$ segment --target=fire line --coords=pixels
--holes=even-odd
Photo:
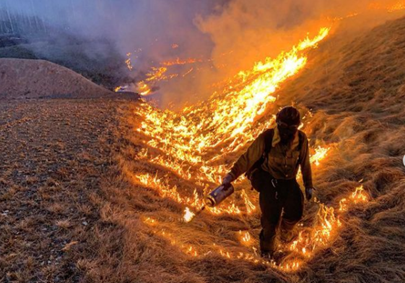
[[[274,117],[259,120],[266,115],[266,109],[277,99],[272,95],[285,80],[297,74],[307,63],[305,51],[318,45],[329,33],[330,28],[322,28],[317,36],[311,39],[308,37],[295,46],[289,51],[283,52],[275,59],[268,58],[263,62],[257,63],[251,71],[240,72],[236,77],[230,80],[228,86],[221,91],[214,93],[208,101],[184,109],[180,114],[167,110],[162,111],[154,108],[146,103],[142,104],[137,115],[143,120],[137,130],[140,136],[144,137],[142,143],[151,150],[140,151],[137,158],[165,168],[183,179],[195,182],[196,186],[191,195],[183,195],[183,188],[170,184],[176,181],[156,174],[141,171],[134,173],[124,167],[124,172],[132,181],[157,191],[162,198],[169,198],[185,206],[185,221],[191,221],[198,210],[204,207],[204,196],[210,186],[221,181],[221,176],[229,169],[221,161],[230,154],[244,148],[265,129],[274,124]],[[323,229],[314,235],[310,233],[301,233],[298,241],[292,250],[298,249],[306,256],[314,251],[319,244],[324,244],[330,236],[330,228],[338,221],[332,209],[320,204],[320,224]],[[242,199],[245,205],[245,209],[240,208],[238,202],[234,200],[227,201],[219,206],[205,209],[211,214],[249,215],[257,210],[246,191],[242,189]],[[311,162],[317,164],[328,155],[329,148],[318,147],[313,151]],[[221,247],[217,253],[228,258],[235,257],[256,263],[263,262],[252,255],[235,256]],[[294,262],[285,264],[286,269],[298,268],[301,263]],[[192,254],[196,256],[204,253],[191,248]],[[244,242],[249,242],[251,237],[246,234],[242,237]],[[240,179],[235,185],[243,184],[246,180]],[[311,237],[317,243],[307,240]],[[158,235],[162,232],[157,230]],[[184,249],[184,245],[179,248]]]

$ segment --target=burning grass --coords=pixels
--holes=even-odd
[[[155,164],[173,172],[183,179],[192,181],[196,186],[191,196],[186,196],[179,192],[179,187],[183,192],[186,184],[180,184],[172,177],[153,176],[149,173],[135,173],[133,169],[123,165],[123,171],[133,183],[155,189],[162,198],[169,198],[178,203],[199,210],[204,206],[204,196],[228,169],[224,165],[214,166],[209,162],[214,158],[218,163],[218,158],[212,153],[222,151],[222,158],[232,152],[245,148],[247,143],[260,133],[257,129],[263,129],[273,122],[273,117],[261,124],[257,125],[257,119],[263,114],[269,103],[274,102],[275,98],[268,93],[274,93],[279,84],[302,69],[306,62],[306,57],[300,53],[309,48],[313,48],[328,35],[329,29],[323,27],[318,35],[313,39],[306,38],[290,51],[282,54],[272,61],[269,57],[264,63],[258,63],[252,71],[239,73],[238,82],[231,81],[221,96],[215,93],[208,103],[186,109],[181,116],[170,111],[160,112],[145,104],[141,105],[137,110],[145,120],[137,130],[145,136],[144,144],[154,149],[160,149],[164,154],[154,156],[152,151],[141,152],[140,158],[149,157],[144,161]],[[212,215],[220,215],[224,213],[231,215],[239,215],[254,214],[257,206],[252,203],[250,196],[243,190],[243,199],[246,207],[242,208],[239,200],[233,200],[226,204],[215,208],[206,208]],[[323,159],[329,149],[319,147],[312,159],[319,165],[319,160]],[[281,269],[296,269],[299,265],[295,262],[278,264]],[[184,219],[189,223],[196,214],[186,207]],[[257,263],[262,262],[254,250],[254,254],[245,253],[251,262]],[[221,247],[220,254],[230,258],[233,252]],[[186,162],[188,172],[183,171]],[[244,180],[244,187],[248,183]]]
[[[151,233],[153,244],[148,249],[160,251],[155,245],[162,245],[171,253],[165,253],[164,258],[169,264],[164,268],[173,268],[172,263],[181,259],[183,272],[192,277],[191,282],[213,281],[224,282],[235,281],[260,282],[272,279],[287,282],[306,281],[310,282],[326,280],[332,282],[373,280],[380,283],[389,278],[400,281],[404,278],[404,271],[399,265],[405,254],[399,240],[404,227],[391,228],[379,221],[379,227],[372,223],[376,214],[385,214],[384,193],[388,190],[398,191],[404,184],[404,171],[399,158],[376,152],[377,144],[384,144],[382,140],[366,133],[372,129],[379,133],[396,131],[388,128],[382,129],[378,121],[366,120],[367,113],[326,114],[327,106],[307,115],[302,129],[311,136],[312,154],[318,201],[307,204],[305,216],[297,232],[299,237],[290,244],[281,244],[279,248],[285,255],[280,263],[263,261],[258,255],[258,233],[260,229],[257,195],[250,190],[246,180],[239,180],[234,187],[241,189],[215,211],[204,211],[190,223],[183,223],[182,219],[185,212],[189,221],[202,205],[202,197],[220,181],[220,177],[235,158],[246,146],[271,120],[272,115],[264,115],[247,121],[247,125],[253,121],[259,124],[256,133],[233,119],[229,124],[221,118],[204,120],[207,114],[215,117],[215,107],[221,108],[221,101],[213,97],[213,103],[186,109],[181,117],[168,111],[160,112],[146,105],[129,106],[122,114],[122,124],[129,128],[123,135],[126,141],[125,151],[133,153],[130,157],[121,152],[120,165],[125,171],[124,178],[134,186],[127,204],[136,202],[137,206],[150,207],[137,217],[141,223],[141,233]],[[274,103],[276,107],[266,106],[267,111],[289,102],[295,97],[289,94],[290,87],[287,82],[287,87],[279,92],[287,94]],[[234,88],[224,93],[242,94],[247,85],[254,84],[255,79],[246,79]],[[153,194],[154,202],[147,205],[134,194]],[[183,280],[161,273],[160,280],[178,282]],[[366,246],[370,238],[383,244],[384,248]],[[397,241],[386,241],[387,236],[382,234],[382,230],[391,232]],[[396,208],[404,212],[403,198],[399,197]],[[391,153],[400,148],[399,143],[391,143]],[[240,114],[220,110],[224,117]],[[159,260],[150,257],[148,264],[154,266]],[[311,97],[297,96],[302,104]],[[336,270],[345,270],[346,274],[334,276]],[[300,80],[300,88],[306,90],[306,81]],[[377,258],[372,254],[372,250],[379,252],[382,256]],[[340,102],[333,95],[326,99]],[[392,169],[378,167],[378,162]],[[315,78],[322,83],[322,74]],[[376,153],[380,161],[372,160]],[[380,231],[376,237],[372,231]],[[247,136],[245,140],[241,138],[243,134]],[[366,134],[368,142],[363,142]]]

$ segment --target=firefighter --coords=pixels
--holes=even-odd
[[[303,194],[296,180],[296,176],[300,165],[302,174],[306,198],[309,202],[312,197],[313,187],[308,145],[308,140],[304,132],[297,130],[301,122],[299,110],[291,106],[283,107],[277,114],[276,119],[277,126],[262,133],[251,145],[248,149],[234,164],[231,170],[223,179],[223,184],[228,185],[246,171],[253,188],[259,192],[259,199],[261,211],[261,223],[262,229],[259,235],[261,254],[265,258],[273,258],[275,250],[276,233],[281,230],[280,237],[282,241],[287,242],[292,240],[295,235],[294,230],[295,225],[303,216],[304,199]]]

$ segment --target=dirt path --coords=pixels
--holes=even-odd
[[[86,266],[91,265],[92,260],[100,257],[100,251],[109,254],[121,250],[120,228],[110,223],[100,220],[100,210],[107,204],[102,195],[102,186],[109,186],[107,180],[112,168],[111,153],[116,114],[116,108],[123,102],[115,100],[48,100],[10,101],[2,100],[0,106],[0,282],[77,282],[85,277]],[[108,265],[115,265],[103,257],[104,263]]]

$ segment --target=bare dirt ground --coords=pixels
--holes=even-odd
[[[100,220],[100,209],[105,204],[102,189],[110,184],[111,175],[113,134],[116,124],[116,108],[122,101],[102,100],[18,100],[14,101],[0,100],[0,278],[0,282],[78,282],[83,276],[82,264],[90,264],[94,258],[100,257],[99,252],[113,253],[122,250],[121,229],[114,224]],[[105,263],[111,268],[120,264],[102,256]]]

